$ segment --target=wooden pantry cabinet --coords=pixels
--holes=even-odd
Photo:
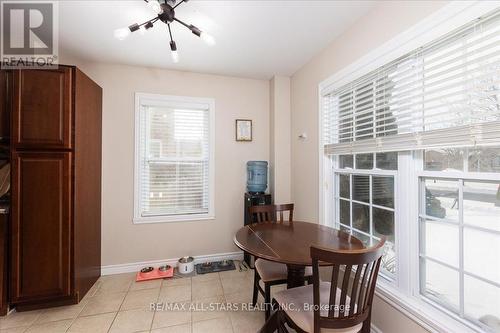
[[[0,136],[10,151],[11,174],[10,207],[10,225],[8,229],[9,254],[8,277],[8,304],[21,311],[58,305],[78,303],[100,276],[101,259],[101,133],[102,89],[75,66],[59,66],[59,69],[29,69],[2,71],[0,87],[2,100],[0,112],[0,121],[9,120],[9,126],[0,123]]]

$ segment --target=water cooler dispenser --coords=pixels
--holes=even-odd
[[[267,188],[267,181],[268,165],[267,161],[249,161],[247,164],[247,191],[244,197],[244,225],[247,225],[256,222],[249,212],[249,207],[260,205],[268,205],[272,204],[272,199],[271,194],[266,194],[265,192]],[[251,267],[253,267],[253,263],[252,256],[247,253],[244,253],[244,261]]]

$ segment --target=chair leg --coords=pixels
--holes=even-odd
[[[363,325],[361,329],[360,333],[370,333],[371,331],[371,310],[370,308],[370,313],[363,323]]]
[[[282,309],[279,309],[277,312],[278,326],[278,330],[277,328],[278,333],[288,333],[288,330],[286,329],[285,322],[284,314]]]
[[[259,333],[274,333],[278,328],[279,322],[278,313],[276,310],[271,316],[265,323],[263,327],[257,332]]]
[[[255,268],[254,279],[253,297],[252,300],[252,306],[255,306],[257,302],[258,298],[258,294],[259,290],[258,289],[260,278],[260,277],[256,269]]]
[[[266,321],[268,319],[270,315],[271,306],[271,296],[270,285],[266,283],[264,283],[265,287],[265,317]]]

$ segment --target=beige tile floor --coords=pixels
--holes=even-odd
[[[254,333],[264,324],[264,315],[263,311],[251,311],[239,309],[238,311],[205,311],[189,310],[188,306],[185,311],[167,311],[160,309],[150,310],[151,303],[162,303],[197,304],[196,308],[208,307],[211,302],[245,304],[251,301],[253,278],[253,271],[244,272],[234,271],[214,273],[173,280],[158,280],[138,283],[134,281],[135,274],[122,274],[101,277],[80,304],[69,306],[27,312],[13,313],[0,319],[0,333],[57,333],[61,332],[98,333],[102,332],[123,333],[141,332],[162,333],[208,333],[212,332],[223,333]],[[271,293],[282,290],[285,286],[274,286]]]

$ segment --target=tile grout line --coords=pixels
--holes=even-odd
[[[222,296],[222,298],[223,302],[227,302],[222,286],[222,279],[219,274],[217,280],[218,280],[221,285],[222,295],[218,295],[211,297],[204,298],[207,299],[215,297]],[[196,323],[217,320],[221,318],[212,318],[210,319],[206,319],[197,321]],[[231,331],[234,333],[234,330],[231,318],[230,313],[227,313],[228,318],[231,325]],[[193,333],[193,325],[194,323],[191,319],[191,333]],[[200,283],[208,282],[216,280],[216,279],[212,279],[214,280],[211,280],[199,282]],[[202,301],[203,299],[199,300],[197,301]]]
[[[109,333],[112,327],[114,322],[115,322],[117,316],[120,311],[120,310],[124,303],[126,298],[130,291],[130,289],[133,283],[131,281],[127,289],[124,297],[117,311],[114,316],[112,321],[107,331]]]
[[[156,309],[158,302],[159,304],[159,299],[163,285],[163,283],[164,279],[160,279],[162,280],[160,286],[158,294],[156,299],[156,303],[154,309],[153,316],[151,322],[149,326],[149,332],[151,332],[153,328],[153,324],[156,316],[157,308]]]
[[[38,315],[35,319],[30,325],[26,326],[26,330],[25,328],[24,332],[27,332],[30,328],[34,326],[36,321],[40,318],[41,314],[47,309],[43,309]],[[18,314],[19,312],[17,312],[17,309],[16,310],[16,311]]]
[[[219,273],[219,279],[221,284],[221,288],[223,293],[223,299],[225,304],[227,304],[226,292],[225,294],[224,289],[222,281],[222,277]],[[231,326],[231,331],[234,333],[235,331],[234,325],[233,324],[233,320],[230,312],[227,313],[227,314],[229,318],[229,322]]]
[[[90,300],[87,300],[85,306],[84,304],[78,313],[75,318],[73,318],[71,323],[65,332],[68,332],[74,323],[80,316],[80,315],[88,304]],[[95,282],[94,286],[95,284],[99,284],[98,285],[96,289],[91,296],[87,294],[87,295],[84,296],[84,298],[88,296],[88,298],[92,298],[92,297],[96,296],[96,294],[101,287],[101,283],[100,278]],[[90,293],[90,288],[89,291]],[[92,290],[92,287],[91,288]]]
[[[84,309],[87,305],[89,301],[90,300],[87,300],[85,305],[83,305],[79,312],[77,314],[71,321],[70,326],[69,324],[68,328],[64,331],[67,332],[69,331],[71,327],[74,323],[79,317],[81,313],[82,313]],[[100,288],[99,286],[98,290]],[[97,293],[97,290],[96,291]]]
[[[164,286],[163,281],[167,281],[166,279],[162,279],[162,284],[161,282],[160,288],[157,299],[157,303],[159,303],[160,299],[161,290],[162,290]],[[153,325],[155,317],[156,317],[157,309],[155,309],[152,322],[151,323],[149,332],[153,330]],[[169,326],[155,328],[155,330],[167,327],[172,327],[184,325],[185,324],[181,324],[177,325]],[[186,279],[190,278],[191,289],[192,287],[192,282],[191,277],[186,277]],[[177,287],[180,285],[176,285],[172,286],[166,286],[165,288],[173,287]],[[180,286],[182,286],[181,284]],[[185,302],[184,300],[183,302]]]

